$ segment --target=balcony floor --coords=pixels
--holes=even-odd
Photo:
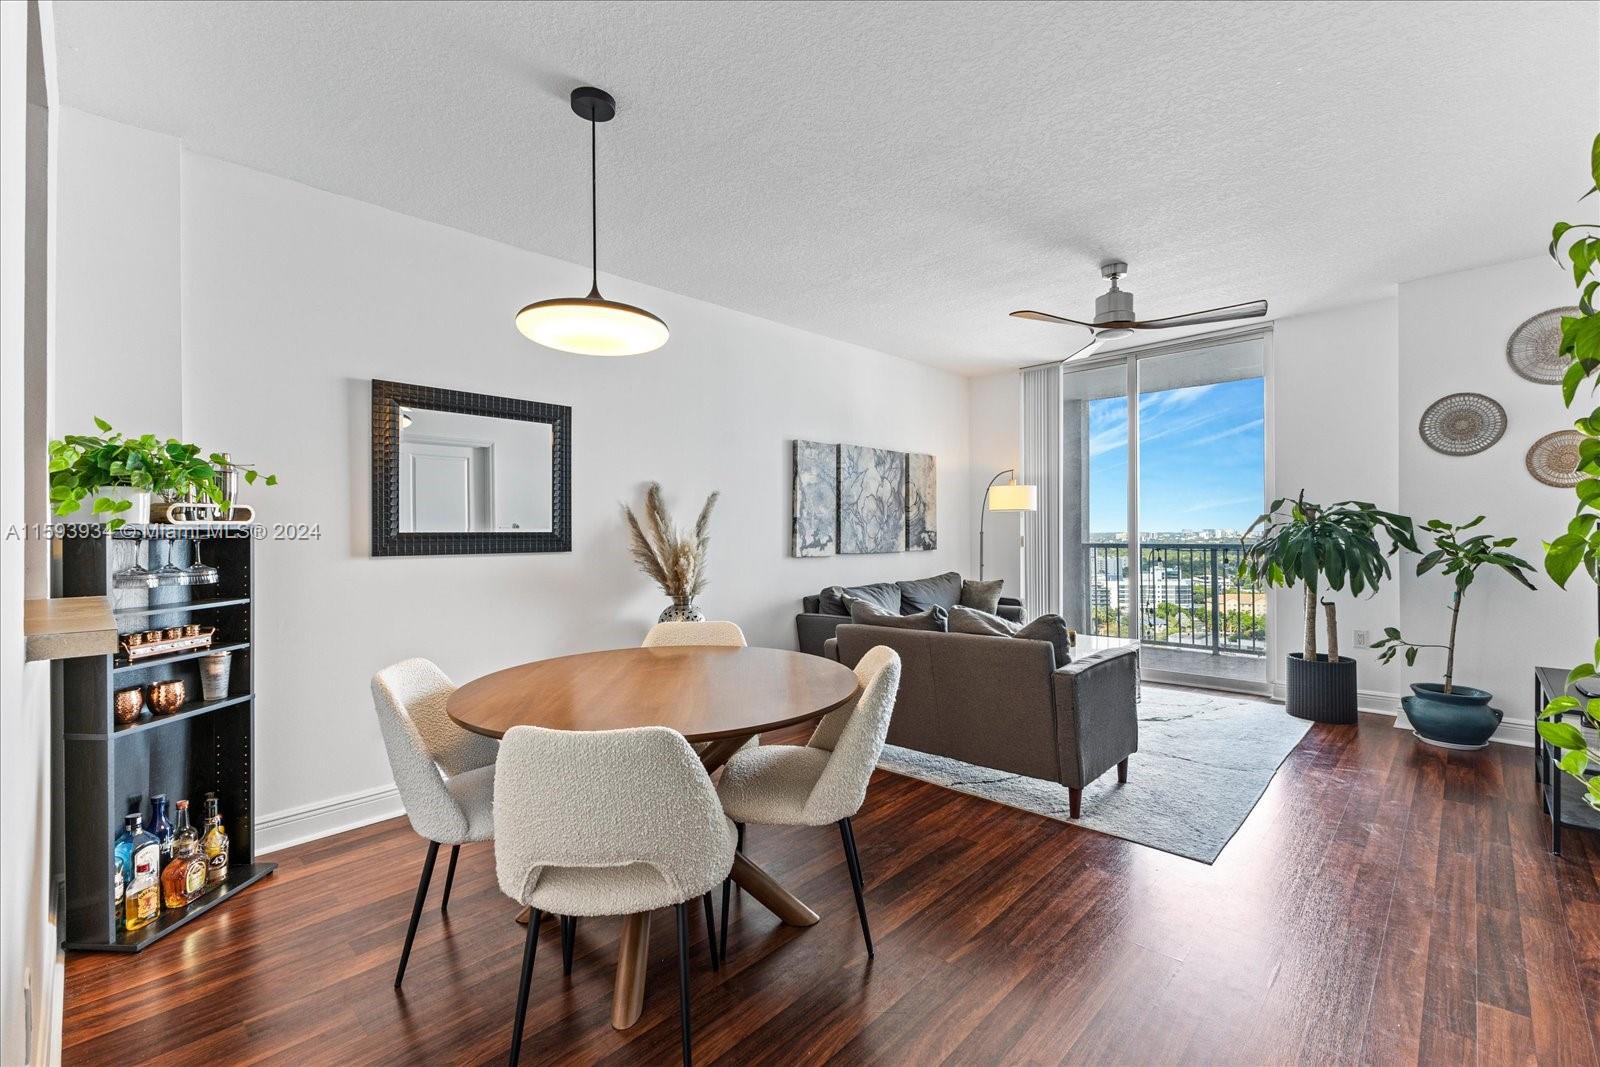
[[[1266,657],[1225,653],[1215,654],[1203,650],[1147,644],[1141,650],[1141,662],[1143,669],[1160,671],[1213,680],[1219,683],[1246,685],[1258,688],[1267,683]]]

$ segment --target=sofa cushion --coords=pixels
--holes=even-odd
[[[895,614],[883,611],[875,605],[853,597],[847,597],[846,602],[849,608],[851,620],[859,624],[935,632],[946,632],[948,628],[948,616],[944,608],[935,606],[918,613],[906,615]]]
[[[948,625],[950,632],[979,635],[1047,641],[1054,647],[1056,667],[1062,667],[1071,661],[1067,626],[1060,615],[1043,615],[1024,626],[989,613],[959,605],[951,610]]]
[[[993,615],[997,614],[1004,578],[984,581],[966,580],[962,582],[958,601],[959,605]]]
[[[867,601],[884,611],[897,614],[902,610],[900,586],[890,581],[854,587],[831,586],[821,591],[820,598],[820,612],[824,614],[846,616],[850,614],[845,602],[846,597]]]
[[[947,611],[959,603],[962,587],[962,580],[959,572],[948,572],[934,577],[896,583],[902,596],[900,611],[908,615],[928,610],[933,607],[940,607]]]

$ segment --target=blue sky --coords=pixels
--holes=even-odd
[[[1262,379],[1256,378],[1142,394],[1140,398],[1141,496],[1141,529],[1147,532],[1213,528],[1245,529],[1262,511],[1264,471],[1264,405]],[[1090,530],[1096,533],[1126,530],[1127,402],[1123,396],[1090,401]]]

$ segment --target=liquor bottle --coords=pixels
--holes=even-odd
[[[160,912],[159,859],[159,843],[153,835],[143,830],[141,816],[136,812],[125,817],[125,824],[131,845],[131,859],[128,880],[124,893],[124,925],[129,931],[138,929],[155,920]]]
[[[190,823],[188,812],[189,801],[180,799],[176,804],[176,828],[173,838],[173,857],[163,870],[161,880],[163,904],[168,909],[184,908],[206,891],[207,864],[201,850],[199,834]]]
[[[158,794],[151,797],[151,817],[148,829],[150,833],[156,837],[159,845],[162,870],[171,859],[174,829],[167,815],[168,799],[165,794]]]
[[[122,913],[124,902],[124,882],[122,860],[119,858],[114,860],[114,911],[119,917]]]
[[[132,868],[133,836],[129,828],[129,824],[125,815],[125,825],[118,832],[114,840],[114,860],[119,876],[114,886],[119,917],[125,888]]]
[[[226,881],[229,862],[229,839],[223,827],[217,800],[214,794],[208,793],[205,799],[206,828],[202,840],[202,849],[207,865],[206,881],[208,888],[219,885]]]

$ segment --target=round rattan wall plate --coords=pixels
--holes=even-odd
[[[1489,448],[1501,438],[1507,426],[1507,418],[1504,408],[1492,398],[1479,393],[1463,392],[1442,397],[1429,406],[1421,418],[1419,432],[1424,442],[1436,451],[1451,456],[1473,455]]]
[[[1562,307],[1541,312],[1526,320],[1513,331],[1506,344],[1507,360],[1514,371],[1525,380],[1543,384],[1556,384],[1561,381],[1568,364],[1567,359],[1559,353],[1562,317],[1579,315],[1578,307]]]
[[[1582,479],[1577,472],[1582,434],[1576,430],[1564,430],[1548,434],[1538,439],[1529,449],[1525,460],[1528,473],[1538,481],[1546,485],[1571,489]]]

